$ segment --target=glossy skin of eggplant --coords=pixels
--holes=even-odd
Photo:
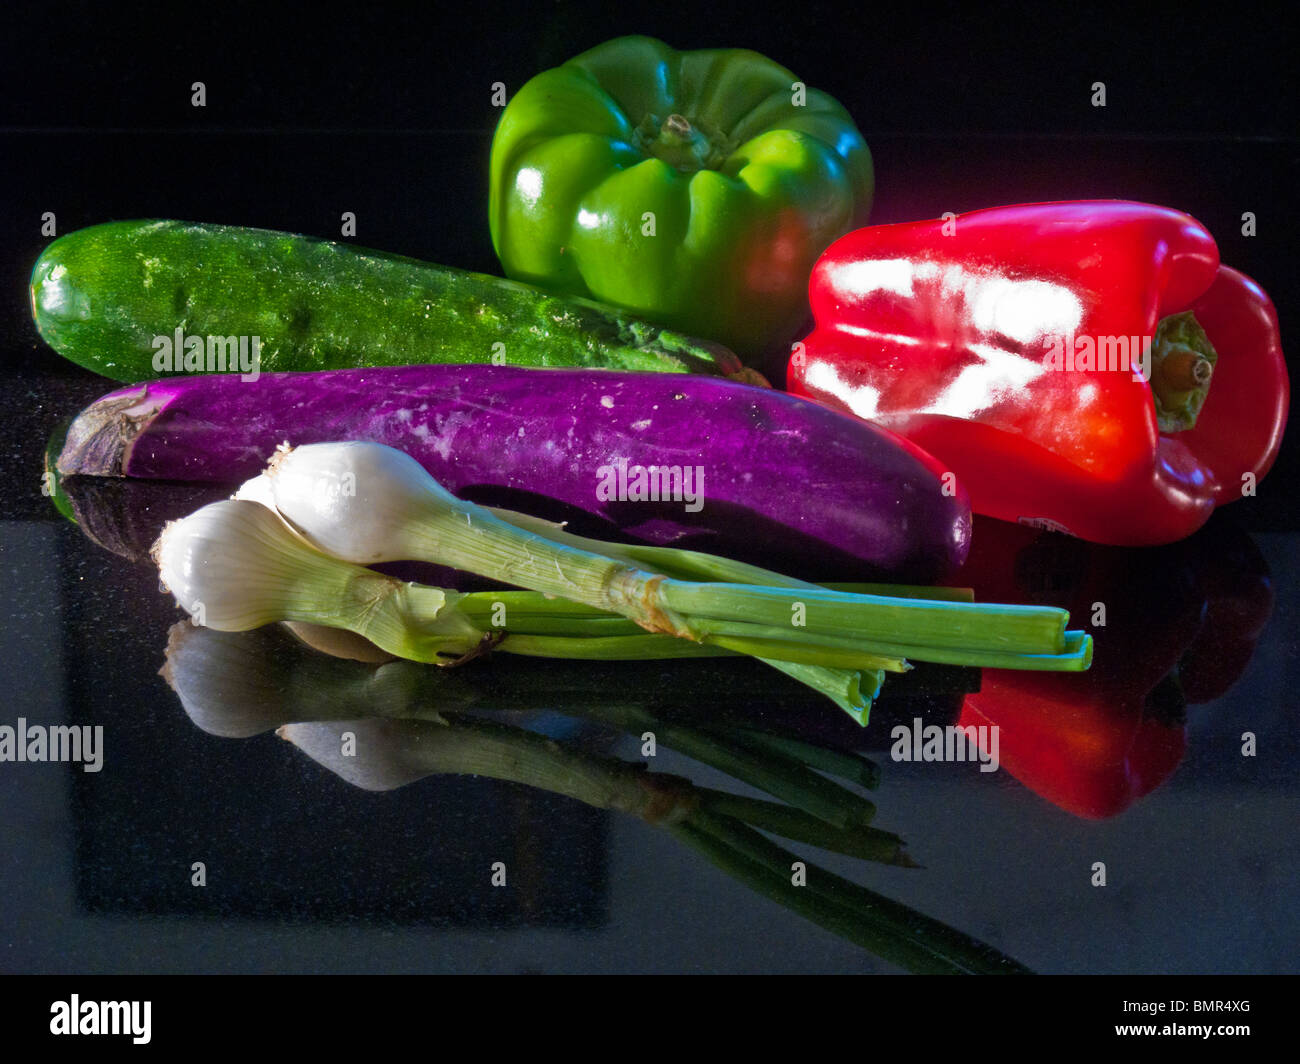
[[[370,439],[407,451],[450,490],[474,501],[570,522],[572,532],[715,552],[813,579],[887,578],[919,583],[938,579],[963,561],[970,541],[970,510],[965,494],[929,455],[889,431],[796,397],[720,379],[675,375],[479,366],[422,366],[296,374],[265,374],[252,383],[231,375],[158,380],[112,392],[81,413],[70,432],[58,465],[64,473],[235,482],[257,474],[278,444]],[[670,499],[635,499],[637,467],[677,468],[690,477]]]

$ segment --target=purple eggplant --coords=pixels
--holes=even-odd
[[[263,374],[254,382],[231,375],[165,379],[120,389],[96,401],[76,418],[58,462],[61,473],[230,482],[257,475],[278,444],[360,439],[382,442],[411,454],[449,490],[473,501],[563,522],[576,534],[709,551],[812,579],[934,581],[961,565],[968,550],[971,522],[967,497],[931,456],[887,430],[784,393],[710,377],[579,370],[449,365]]]

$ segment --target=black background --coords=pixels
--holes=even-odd
[[[844,102],[864,130],[912,135],[960,132],[1265,136],[1293,135],[1296,102],[1287,83],[1296,36],[1285,5],[1138,5],[721,3],[482,3],[366,5],[315,11],[261,4],[215,4],[201,10],[132,12],[126,4],[91,13],[76,5],[47,4],[32,12],[27,26],[11,25],[0,89],[0,112],[6,125],[151,128],[194,123],[188,85],[204,79],[211,90],[202,120],[214,126],[479,130],[492,122],[488,85],[498,79],[513,89],[528,75],[626,32],[658,36],[677,48],[748,47],[769,55]],[[1110,102],[1104,110],[1089,107],[1090,84],[1107,81]]]

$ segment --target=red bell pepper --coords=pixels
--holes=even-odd
[[[1254,281],[1220,264],[1217,247],[1207,230],[1188,215],[1163,207],[1123,201],[1080,201],[991,208],[945,219],[858,229],[831,245],[815,265],[809,288],[816,327],[789,359],[788,389],[885,425],[938,457],[968,491],[976,512],[1056,529],[1104,544],[1149,545],[1179,540],[1202,526],[1215,506],[1241,497],[1273,465],[1287,416],[1289,385],[1274,307]]]

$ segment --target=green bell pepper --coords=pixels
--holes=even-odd
[[[529,80],[509,101],[497,127],[491,149],[490,225],[494,246],[508,277],[629,308],[650,319],[724,343],[754,361],[788,344],[807,315],[807,283],[814,260],[833,240],[865,223],[874,187],[870,151],[844,108],[825,93],[807,87],[779,64],[748,50],[675,51],[656,39],[636,36],[612,40]]]

